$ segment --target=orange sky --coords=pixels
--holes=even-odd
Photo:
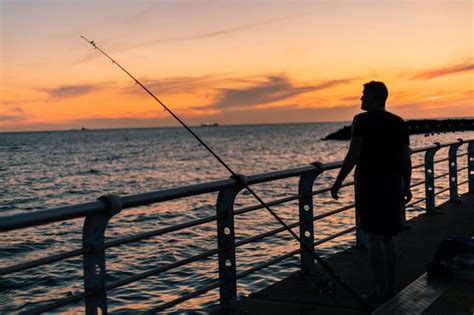
[[[324,1],[278,2],[269,0],[253,1],[113,1],[67,1],[63,0],[27,1],[1,0],[1,42],[0,131],[70,129],[84,126],[91,128],[172,126],[177,124],[152,99],[115,66],[79,37],[83,35],[93,40],[145,84],[165,103],[192,125],[208,122],[227,124],[332,121],[349,121],[359,109],[362,84],[371,80],[385,81],[389,89],[388,110],[407,118],[461,117],[474,116],[473,5],[473,1]]]

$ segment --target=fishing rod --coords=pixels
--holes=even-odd
[[[82,35],[81,37],[99,51],[116,65],[138,84],[140,86],[153,98],[185,128],[200,144],[205,147],[208,152],[217,159],[222,166],[229,172],[236,181],[240,184],[282,225],[299,243],[304,249],[310,253],[313,257],[329,274],[336,282],[340,285],[366,310],[371,310],[371,308],[367,302],[349,286],[339,276],[321,257],[314,252],[314,250],[304,243],[302,241],[298,235],[294,232],[289,227],[250,187],[243,176],[233,171],[209,146],[195,133],[171,110],[160,100],[145,86],[124,68],[101,49],[96,44],[94,41],[90,41]]]

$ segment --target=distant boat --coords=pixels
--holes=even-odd
[[[83,127],[79,130],[84,131],[88,130],[84,127]]]
[[[214,123],[212,124],[208,122],[204,124],[201,124],[201,127],[215,127],[220,125],[218,123]]]

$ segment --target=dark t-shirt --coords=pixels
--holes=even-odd
[[[362,137],[363,141],[362,148],[359,161],[357,165],[357,171],[358,175],[368,176],[380,174],[385,174],[402,175],[402,161],[403,147],[409,145],[409,134],[405,123],[402,118],[386,111],[370,111],[359,114],[355,116],[352,124],[352,137]]]
[[[356,183],[355,190],[355,200],[356,208],[360,216],[360,224],[363,230],[367,233],[385,235],[396,235],[400,230],[399,218],[403,204],[403,178],[402,174],[403,148],[409,144],[409,135],[403,119],[386,111],[370,111],[355,116],[352,125],[352,137],[362,137],[362,148],[355,174]]]

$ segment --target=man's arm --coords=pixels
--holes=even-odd
[[[412,196],[410,185],[411,183],[412,168],[411,157],[411,151],[408,145],[403,146],[402,159],[402,173],[404,185],[404,195],[405,203],[407,203],[411,200]]]
[[[331,189],[331,194],[334,199],[338,199],[337,193],[341,186],[344,180],[347,176],[352,170],[357,163],[359,159],[362,147],[363,137],[352,137],[350,144],[349,149],[345,157],[342,165],[336,180]]]

